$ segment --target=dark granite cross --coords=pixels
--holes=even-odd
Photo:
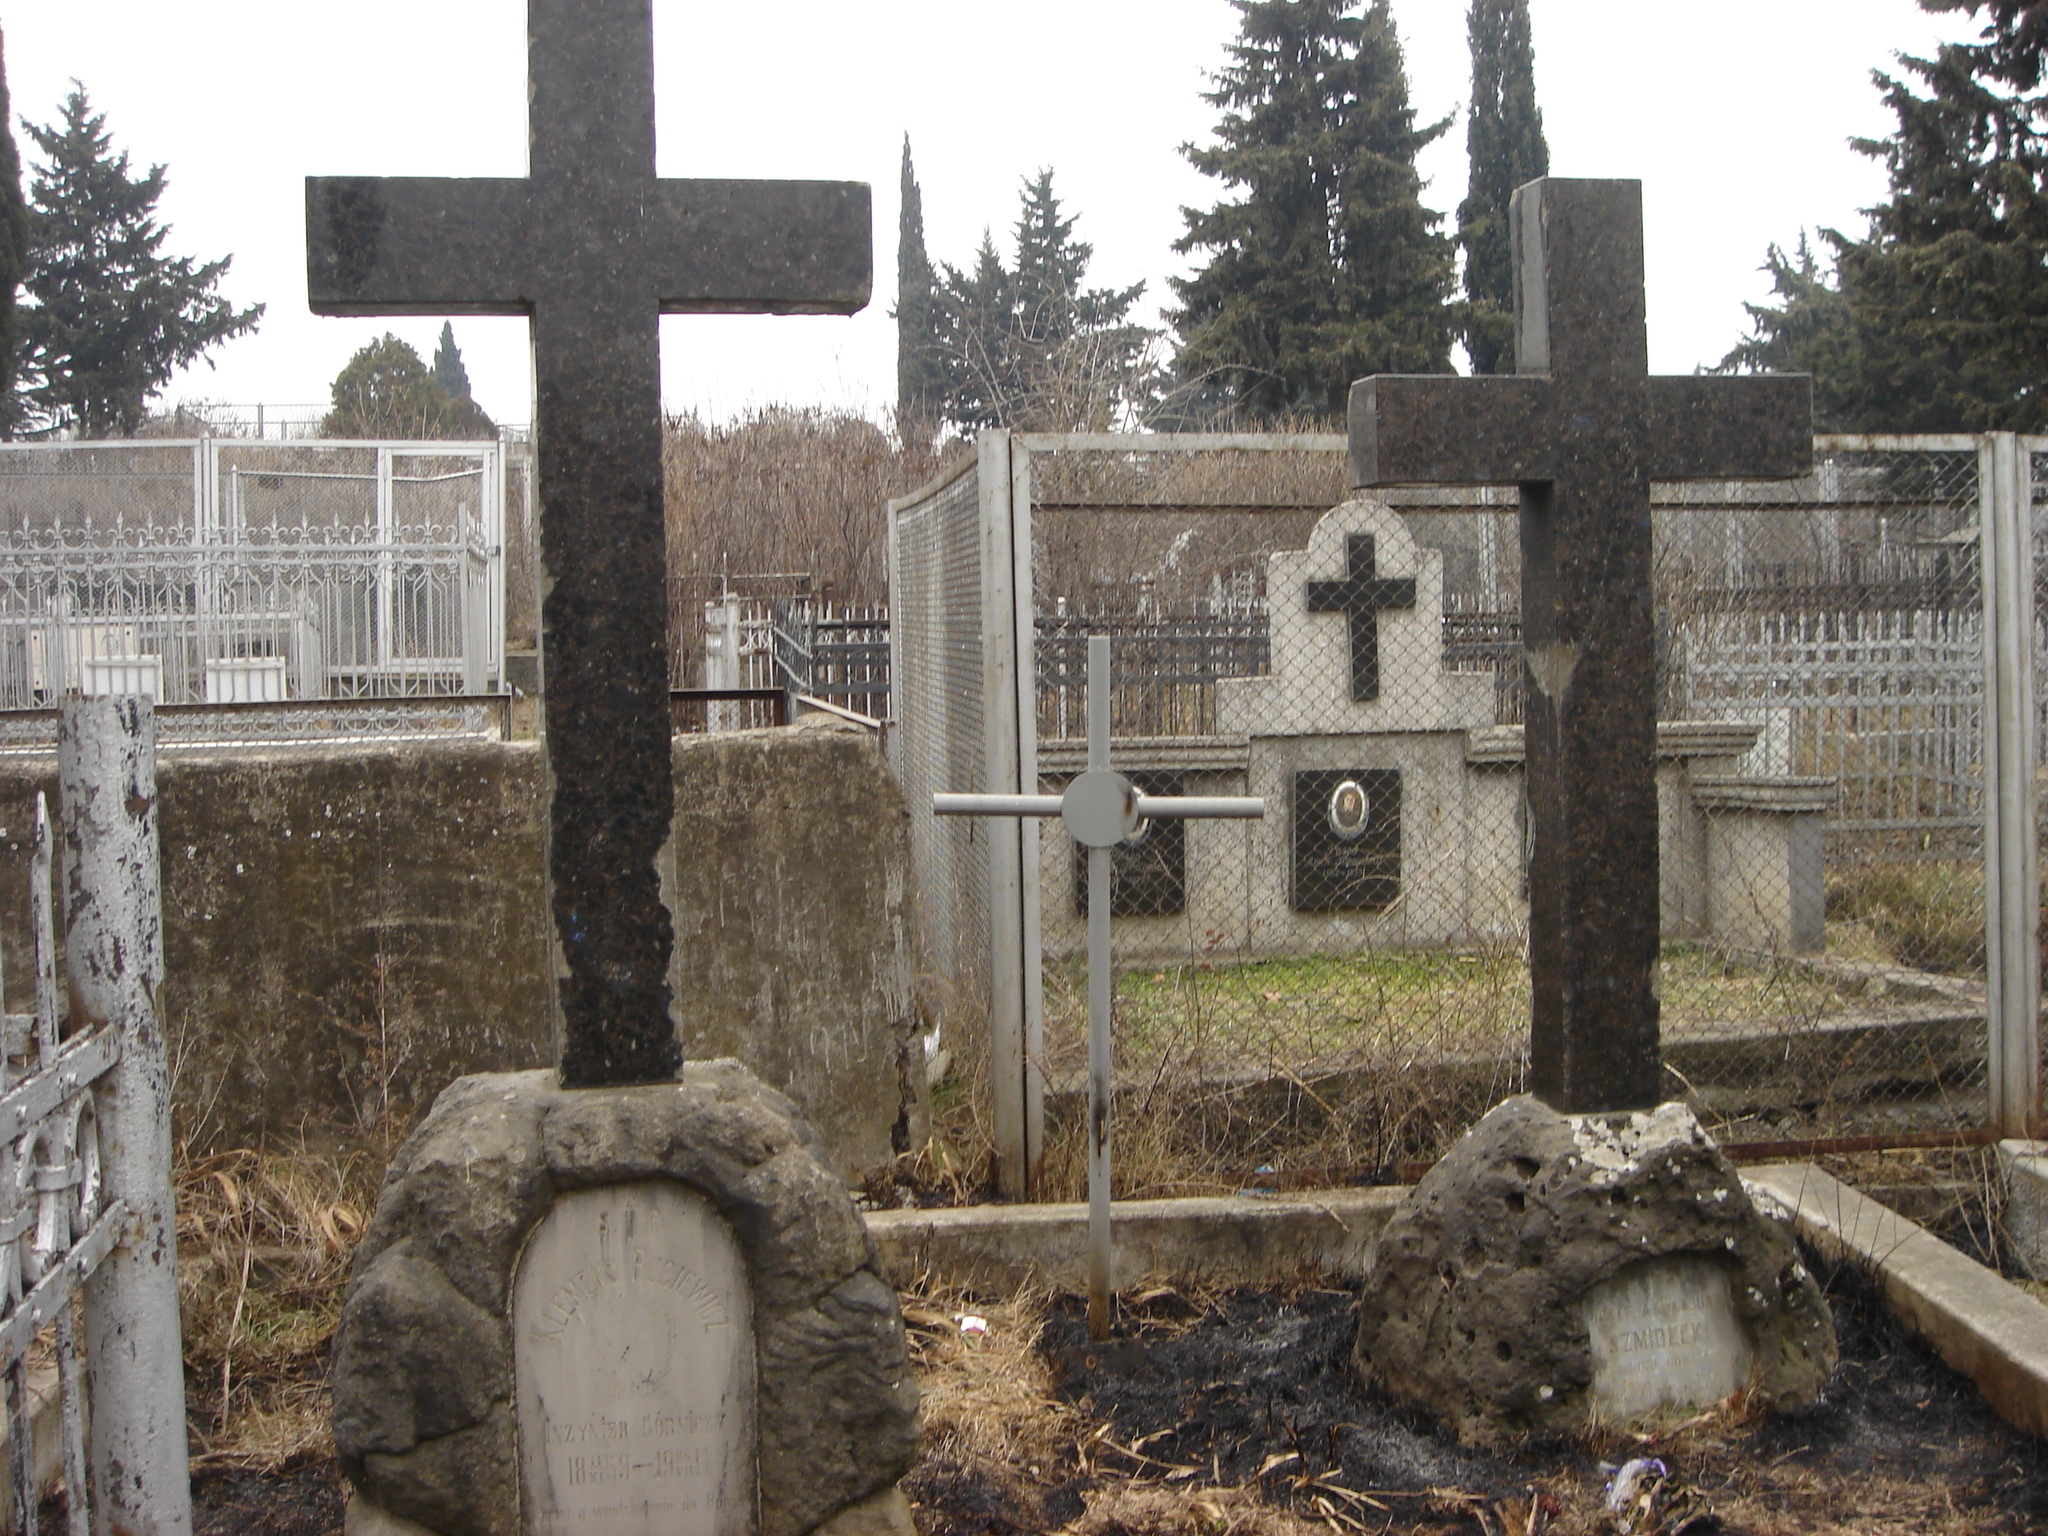
[[[1531,873],[1532,1089],[1555,1108],[1572,1113],[1642,1109],[1663,1098],[1658,1026],[1659,901],[1650,496],[1651,481],[1795,477],[1811,470],[1811,383],[1806,377],[1648,377],[1640,183],[1549,179],[1523,185],[1511,201],[1518,370],[1512,377],[1380,376],[1355,383],[1349,406],[1355,484],[1516,483],[1520,488],[1527,774],[1533,841]]]
[[[1418,591],[1413,577],[1389,578],[1377,576],[1374,535],[1353,533],[1347,537],[1347,576],[1337,580],[1311,581],[1306,584],[1306,606],[1309,613],[1343,613],[1348,619],[1351,655],[1352,699],[1364,702],[1377,699],[1380,693],[1378,634],[1378,612],[1388,608],[1413,608]]]
[[[671,1079],[681,1059],[667,986],[674,927],[661,897],[656,859],[672,827],[658,322],[661,313],[853,313],[869,300],[872,271],[869,188],[859,183],[664,180],[656,178],[651,0],[529,0],[529,176],[523,179],[307,178],[308,293],[317,314],[523,314],[531,317],[543,568],[544,737],[551,794],[549,861],[561,1080],[576,1087]]]

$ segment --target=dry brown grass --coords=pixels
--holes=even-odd
[[[189,1412],[198,1460],[272,1471],[309,1456],[331,1456],[327,1357],[353,1246],[365,1226],[383,1161],[362,1154],[340,1158],[309,1153],[242,1150],[179,1161],[176,1171],[180,1286]]]

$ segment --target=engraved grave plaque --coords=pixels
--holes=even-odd
[[[1401,773],[1396,769],[1304,769],[1293,774],[1293,845],[1292,906],[1300,912],[1379,911],[1390,905],[1400,894],[1400,835]]]
[[[562,1197],[532,1235],[519,1267],[512,1310],[522,1470],[529,1530],[540,1536],[746,1536],[755,1526],[755,1364],[751,1312],[743,1261],[728,1227],[703,1197],[670,1181],[576,1190]]]
[[[1611,1422],[1629,1421],[1663,1408],[1715,1404],[1748,1384],[1752,1349],[1734,1310],[1728,1272],[1708,1259],[1675,1257],[1635,1263],[1588,1293],[1583,1304],[1594,1367],[1590,1398],[1596,1415]]]
[[[1152,818],[1140,823],[1133,836],[1111,847],[1111,913],[1114,917],[1175,915],[1186,911],[1186,822],[1178,818]],[[1184,775],[1179,772],[1134,770],[1124,774],[1142,795],[1178,797],[1186,793]],[[1077,842],[1074,847],[1074,880],[1076,912],[1083,917],[1088,913],[1087,849]]]

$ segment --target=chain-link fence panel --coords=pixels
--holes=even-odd
[[[1488,1105],[1523,1082],[1529,1017],[1519,532],[1513,491],[1417,491],[1342,502],[1342,440],[1291,440],[1283,450],[1039,438],[1031,462],[1040,788],[1057,794],[1085,765],[1085,638],[1112,637],[1112,763],[1151,792],[1264,796],[1264,822],[1157,823],[1114,852],[1112,881],[1119,1195],[1381,1171],[1435,1155]],[[1981,737],[1983,661],[1975,449],[1864,451],[1822,443],[1813,475],[1793,484],[1659,486],[1656,499],[1663,1032],[1670,1083],[1729,1141],[1946,1130],[1983,1121],[1985,1040]],[[1070,838],[1054,822],[1041,826],[1049,1194],[1078,1191],[1086,1024],[1085,886]]]
[[[939,1030],[960,1079],[986,1094],[990,1011],[990,824],[974,818],[936,818],[932,809],[934,793],[986,791],[982,491],[977,463],[970,459],[959,473],[894,508],[889,541],[895,728],[889,737],[893,766],[906,794],[919,926],[921,995]]]

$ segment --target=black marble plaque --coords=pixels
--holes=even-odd
[[[1401,772],[1393,769],[1346,768],[1299,770],[1293,775],[1293,845],[1292,904],[1297,912],[1380,911],[1395,902],[1401,891]]]
[[[1142,823],[1134,837],[1111,848],[1111,916],[1118,917],[1178,915],[1186,910],[1186,821],[1179,818],[1157,818]],[[1142,795],[1179,797],[1185,793],[1183,774],[1155,769],[1124,774]],[[1074,879],[1076,910],[1082,917],[1088,914],[1087,848],[1074,844]]]

